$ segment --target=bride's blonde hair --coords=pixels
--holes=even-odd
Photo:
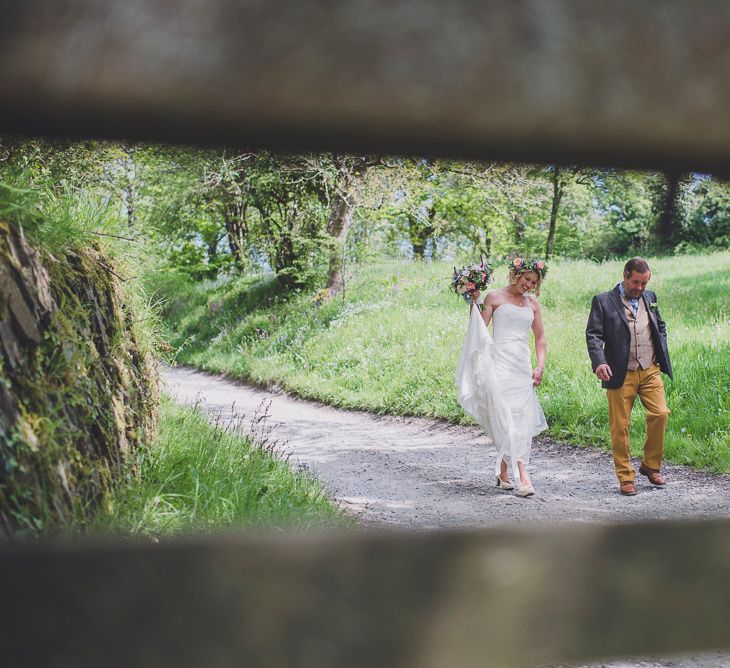
[[[534,273],[537,277],[535,288],[530,292],[536,296],[540,296],[540,290],[543,277],[540,272],[528,267],[518,269],[510,266],[508,274],[508,281],[510,285],[514,285],[522,275],[529,273]]]

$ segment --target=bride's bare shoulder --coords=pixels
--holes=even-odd
[[[499,290],[492,290],[487,293],[484,300],[484,303],[493,306],[498,306],[504,302],[504,297],[501,295]]]
[[[507,300],[503,289],[490,290],[485,301],[489,298],[489,302],[495,305],[503,304]]]

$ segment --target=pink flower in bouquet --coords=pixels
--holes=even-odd
[[[545,266],[543,261],[541,260],[540,260],[536,262],[536,265],[535,265],[538,270],[542,270],[544,267]]]
[[[490,281],[492,269],[491,265],[483,263],[470,265],[459,269],[454,267],[453,275],[451,281],[451,288],[469,304],[473,302],[472,296],[477,290],[481,291],[486,289]]]
[[[515,258],[513,261],[513,266],[517,269],[518,269],[522,266],[523,262],[522,258]]]

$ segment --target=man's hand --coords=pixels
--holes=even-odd
[[[611,369],[609,365],[604,363],[599,365],[595,370],[595,374],[600,380],[604,381],[608,381],[612,377],[612,373]]]

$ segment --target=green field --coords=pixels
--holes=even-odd
[[[165,304],[166,328],[179,362],[261,383],[275,383],[297,394],[339,406],[396,414],[440,417],[459,422],[467,422],[456,400],[453,377],[467,321],[467,306],[447,289],[452,266],[439,262],[416,263],[401,260],[357,267],[348,284],[345,298],[319,304],[313,294],[279,294],[270,278],[247,278],[209,284],[192,284],[175,275],[158,276],[153,284]],[[658,293],[659,308],[667,324],[675,381],[666,383],[671,414],[667,432],[666,455],[671,461],[730,472],[730,304],[730,252],[700,256],[680,256],[649,260],[654,273],[649,288]],[[548,342],[548,357],[540,397],[554,437],[583,445],[608,446],[607,408],[604,393],[591,371],[585,347],[584,331],[592,294],[612,288],[620,279],[623,262],[596,263],[569,261],[552,263],[541,297]],[[637,402],[632,423],[632,441],[638,453],[644,436],[643,414]],[[504,285],[507,271],[498,268],[494,286]]]

